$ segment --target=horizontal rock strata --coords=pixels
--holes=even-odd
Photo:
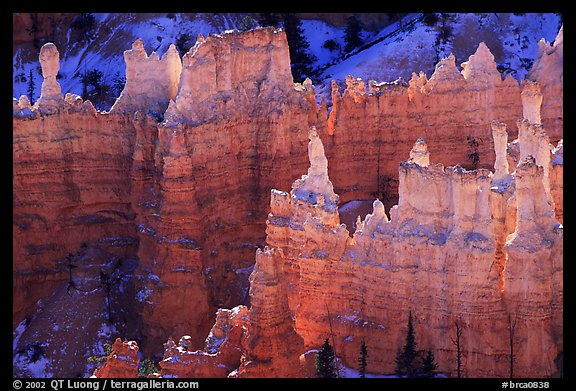
[[[137,262],[126,275],[132,289],[121,302],[122,311],[139,313],[134,325],[124,322],[122,328],[142,337],[140,349],[148,356],[162,353],[166,336],[190,335],[186,352],[203,349],[204,337],[211,329],[217,309],[249,302],[248,278],[254,264],[254,250],[265,245],[281,252],[288,304],[306,348],[317,343],[329,317],[339,331],[336,352],[348,358],[357,348],[349,341],[359,315],[371,328],[387,330],[399,341],[400,324],[386,324],[364,307],[374,297],[389,298],[377,272],[391,267],[385,259],[370,259],[379,246],[393,252],[392,260],[419,277],[394,283],[405,297],[406,312],[383,306],[380,310],[400,320],[419,297],[436,317],[415,314],[417,328],[430,321],[442,328],[453,323],[454,307],[469,310],[470,339],[486,337],[485,319],[499,319],[494,333],[501,333],[508,313],[499,307],[501,292],[506,285],[506,237],[516,230],[515,181],[507,176],[501,148],[506,142],[504,134],[493,143],[492,119],[505,125],[511,141],[516,139],[517,117],[528,116],[517,128],[530,130],[507,146],[509,168],[511,172],[530,147],[538,165],[543,165],[544,190],[558,220],[562,222],[562,99],[562,30],[553,45],[542,43],[530,80],[540,88],[542,110],[537,124],[538,93],[529,94],[529,82],[519,86],[512,78],[501,79],[487,46],[481,44],[459,72],[453,56],[439,62],[433,75],[415,74],[409,83],[367,83],[349,76],[343,93],[333,84],[330,114],[326,102],[317,107],[315,89],[310,81],[293,84],[285,32],[271,27],[244,32],[233,31],[201,38],[181,60],[172,46],[162,57],[147,53],[138,40],[125,53],[128,81],[111,112],[97,112],[91,103],[74,94],[63,96],[57,81],[60,54],[52,43],[41,48],[39,60],[44,78],[41,97],[33,106],[25,96],[13,100],[13,234],[14,328],[26,317],[38,319],[37,312],[66,305],[57,301],[40,308],[37,300],[64,292],[70,282],[70,259],[79,256],[91,271],[91,260],[86,254],[99,254],[108,266],[119,260]],[[381,197],[370,218],[358,222],[354,237],[339,220],[338,203]],[[466,279],[460,278],[462,262],[456,255],[421,263],[461,247],[471,250],[466,261],[483,272]],[[374,368],[386,370],[393,348],[366,331],[376,353]],[[471,344],[468,365],[472,368],[495,357],[505,357],[505,348],[495,342],[492,351],[483,353]],[[315,279],[326,286],[314,308],[299,291]],[[332,291],[357,286],[349,314]],[[287,193],[271,189],[288,189],[294,178],[306,171],[306,143],[309,137],[310,170]],[[445,287],[436,297],[426,298],[422,286],[433,282]],[[446,344],[437,355],[443,363],[453,353]],[[500,374],[499,369],[489,364],[476,375]],[[361,287],[365,277],[379,288],[373,292]],[[435,328],[421,343],[432,344],[439,332]],[[497,159],[498,182],[487,171]],[[467,171],[454,165],[458,163],[469,169],[472,162],[485,170]],[[380,244],[359,244],[373,234]],[[224,370],[204,375],[219,376],[234,366],[230,361]],[[419,268],[432,270],[429,278],[415,272]],[[555,308],[560,304],[558,291],[552,295]],[[538,368],[539,363],[523,363],[524,368]],[[388,218],[384,211],[397,201]],[[356,275],[357,262],[366,275]],[[64,368],[61,376],[76,376]],[[492,302],[492,312],[483,309]],[[397,167],[409,155],[411,160]]]

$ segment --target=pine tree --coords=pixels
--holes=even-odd
[[[310,77],[313,73],[313,63],[317,60],[315,56],[309,53],[309,43],[304,34],[301,21],[293,14],[289,13],[282,14],[283,21],[283,25],[286,35],[289,47],[292,75],[295,82],[300,82],[304,81],[306,77]]]
[[[398,350],[396,357],[396,375],[400,376],[415,377],[418,373],[418,369],[415,362],[417,355],[415,335],[412,320],[412,315],[410,311],[409,315],[407,335],[406,338],[406,342],[402,350]]]
[[[29,77],[27,87],[27,93],[29,98],[30,104],[34,104],[35,85],[32,68],[29,72]]]
[[[317,374],[317,377],[324,378],[337,378],[336,369],[335,356],[332,347],[329,343],[328,337],[326,338],[322,347],[316,356],[315,362]]]
[[[279,21],[278,17],[271,13],[260,13],[260,17],[258,21],[259,24],[264,27],[271,26],[276,27],[278,26],[280,21]]]
[[[360,376],[361,378],[365,378],[366,372],[367,362],[367,358],[368,354],[367,351],[367,347],[365,343],[365,341],[363,341],[360,350],[360,355],[358,359],[359,364]]]
[[[240,21],[237,24],[239,31],[247,31],[255,28],[258,26],[258,22],[255,19],[248,15],[244,15]]]
[[[344,47],[345,52],[350,52],[354,49],[360,46],[364,43],[361,37],[363,26],[360,20],[355,16],[353,15],[347,18],[347,25],[345,31],[345,37],[344,39],[346,43],[345,48]]]
[[[435,362],[435,358],[433,353],[432,350],[427,350],[427,353],[422,360],[420,373],[422,377],[435,377],[438,364]]]

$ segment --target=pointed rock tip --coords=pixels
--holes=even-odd
[[[486,45],[484,41],[480,42],[476,51],[476,53],[485,52],[489,52],[491,55],[491,52],[487,45]]]
[[[41,55],[43,52],[58,52],[58,50],[55,44],[51,42],[47,42],[41,47],[40,51]]]
[[[385,209],[384,205],[379,199],[375,199],[373,203],[373,215],[381,215],[385,214]]]
[[[133,50],[144,50],[143,42],[141,38],[138,38],[137,40],[133,42],[132,47]]]
[[[558,46],[563,44],[563,24],[562,24],[556,37],[554,43],[554,47]]]
[[[311,126],[309,129],[309,139],[311,142],[313,138],[317,138],[318,136],[317,130],[315,126]]]

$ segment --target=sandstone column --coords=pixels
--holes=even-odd
[[[59,83],[57,81],[56,77],[60,68],[59,59],[59,53],[56,47],[53,43],[47,43],[41,47],[39,58],[44,79],[41,89],[41,95],[35,106],[39,111],[46,114],[55,112],[62,108],[64,104],[64,100]]]
[[[498,181],[509,177],[509,168],[506,153],[508,138],[508,134],[506,130],[506,125],[505,123],[494,120],[491,124],[493,138],[496,157],[494,165],[494,173],[493,180]]]

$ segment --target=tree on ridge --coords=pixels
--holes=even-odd
[[[315,360],[316,371],[319,378],[337,378],[335,355],[331,345],[328,338],[326,338],[321,348],[317,354]]]
[[[405,344],[402,350],[398,350],[395,361],[396,363],[396,368],[395,372],[397,376],[404,377],[416,377],[418,374],[418,369],[415,360],[418,354],[416,348],[417,344],[415,338],[411,311],[410,310],[408,321],[408,327]]]

